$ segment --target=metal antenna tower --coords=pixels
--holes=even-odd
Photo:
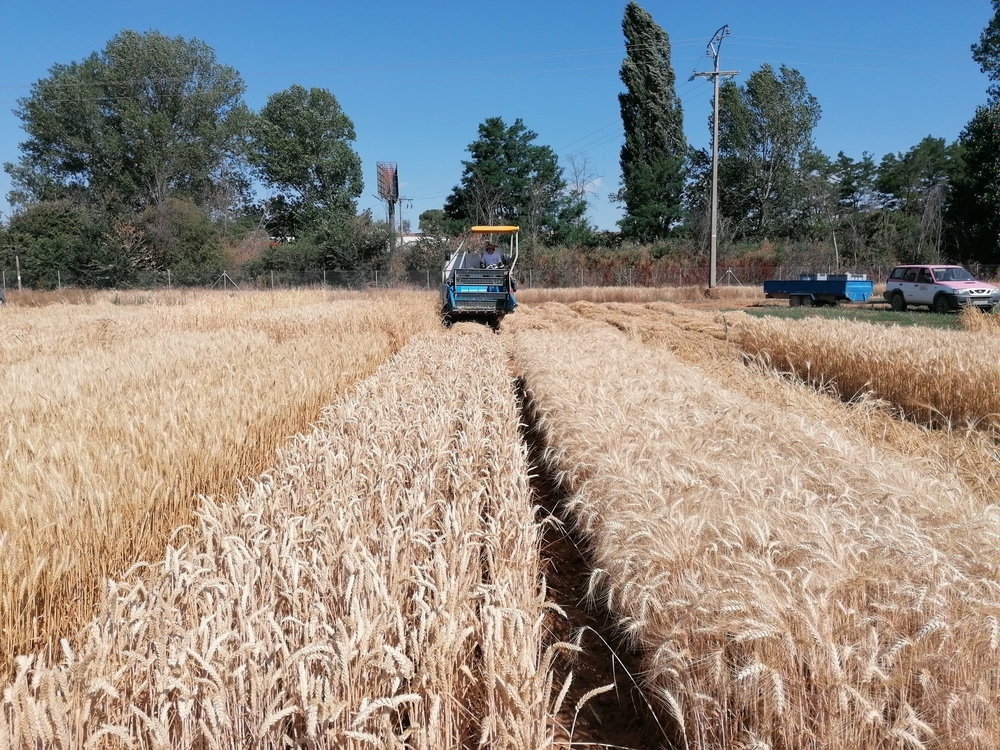
[[[728,25],[723,25],[714,35],[707,45],[707,52],[714,60],[714,71],[694,73],[692,77],[713,77],[714,91],[713,99],[714,103],[712,154],[711,235],[710,269],[709,288],[713,288],[717,285],[716,274],[718,235],[718,149],[719,127],[719,76],[731,77],[737,75],[739,71],[719,71],[721,42],[724,38],[730,36],[730,30]]]
[[[377,175],[378,197],[387,203],[387,223],[394,237],[396,224],[395,217],[396,204],[400,202],[398,173],[397,164],[393,162],[377,162]],[[393,250],[391,244],[389,250]]]

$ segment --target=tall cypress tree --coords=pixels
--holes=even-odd
[[[625,139],[620,158],[622,177],[621,189],[611,197],[624,204],[626,214],[619,223],[624,236],[647,241],[667,236],[672,228],[682,217],[682,202],[686,165],[687,145],[683,130],[683,115],[680,101],[675,92],[675,77],[670,60],[670,45],[667,33],[654,22],[650,14],[633,1],[626,6],[622,26],[626,44],[626,55],[619,74],[626,88],[619,96]]]

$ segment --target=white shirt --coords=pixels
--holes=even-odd
[[[498,265],[502,263],[502,257],[498,250],[494,249],[487,249],[482,255],[482,262],[485,266]]]

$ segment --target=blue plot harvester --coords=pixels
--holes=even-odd
[[[499,328],[504,316],[512,312],[517,305],[513,293],[517,288],[511,275],[519,257],[518,226],[473,226],[455,252],[446,258],[442,272],[441,301],[442,324],[450,328],[455,322],[472,321],[488,325],[495,330]],[[504,238],[503,246],[499,247],[501,258],[499,263],[485,264],[478,242],[483,236]]]
[[[818,273],[816,274],[800,274],[799,279],[787,279],[769,280],[764,282],[764,292],[766,298],[788,299],[790,307],[807,307],[828,305],[835,306],[841,302],[856,303],[867,302],[874,292],[873,282],[864,274],[828,274]]]

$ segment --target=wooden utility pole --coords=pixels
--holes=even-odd
[[[713,78],[714,92],[713,134],[712,145],[712,182],[711,205],[711,240],[709,288],[715,288],[717,281],[716,274],[718,235],[718,159],[719,119],[719,76],[731,77],[737,75],[739,71],[719,71],[721,41],[731,34],[728,25],[724,25],[715,34],[708,44],[708,54],[714,58],[714,71],[693,74],[697,77],[709,77]]]

